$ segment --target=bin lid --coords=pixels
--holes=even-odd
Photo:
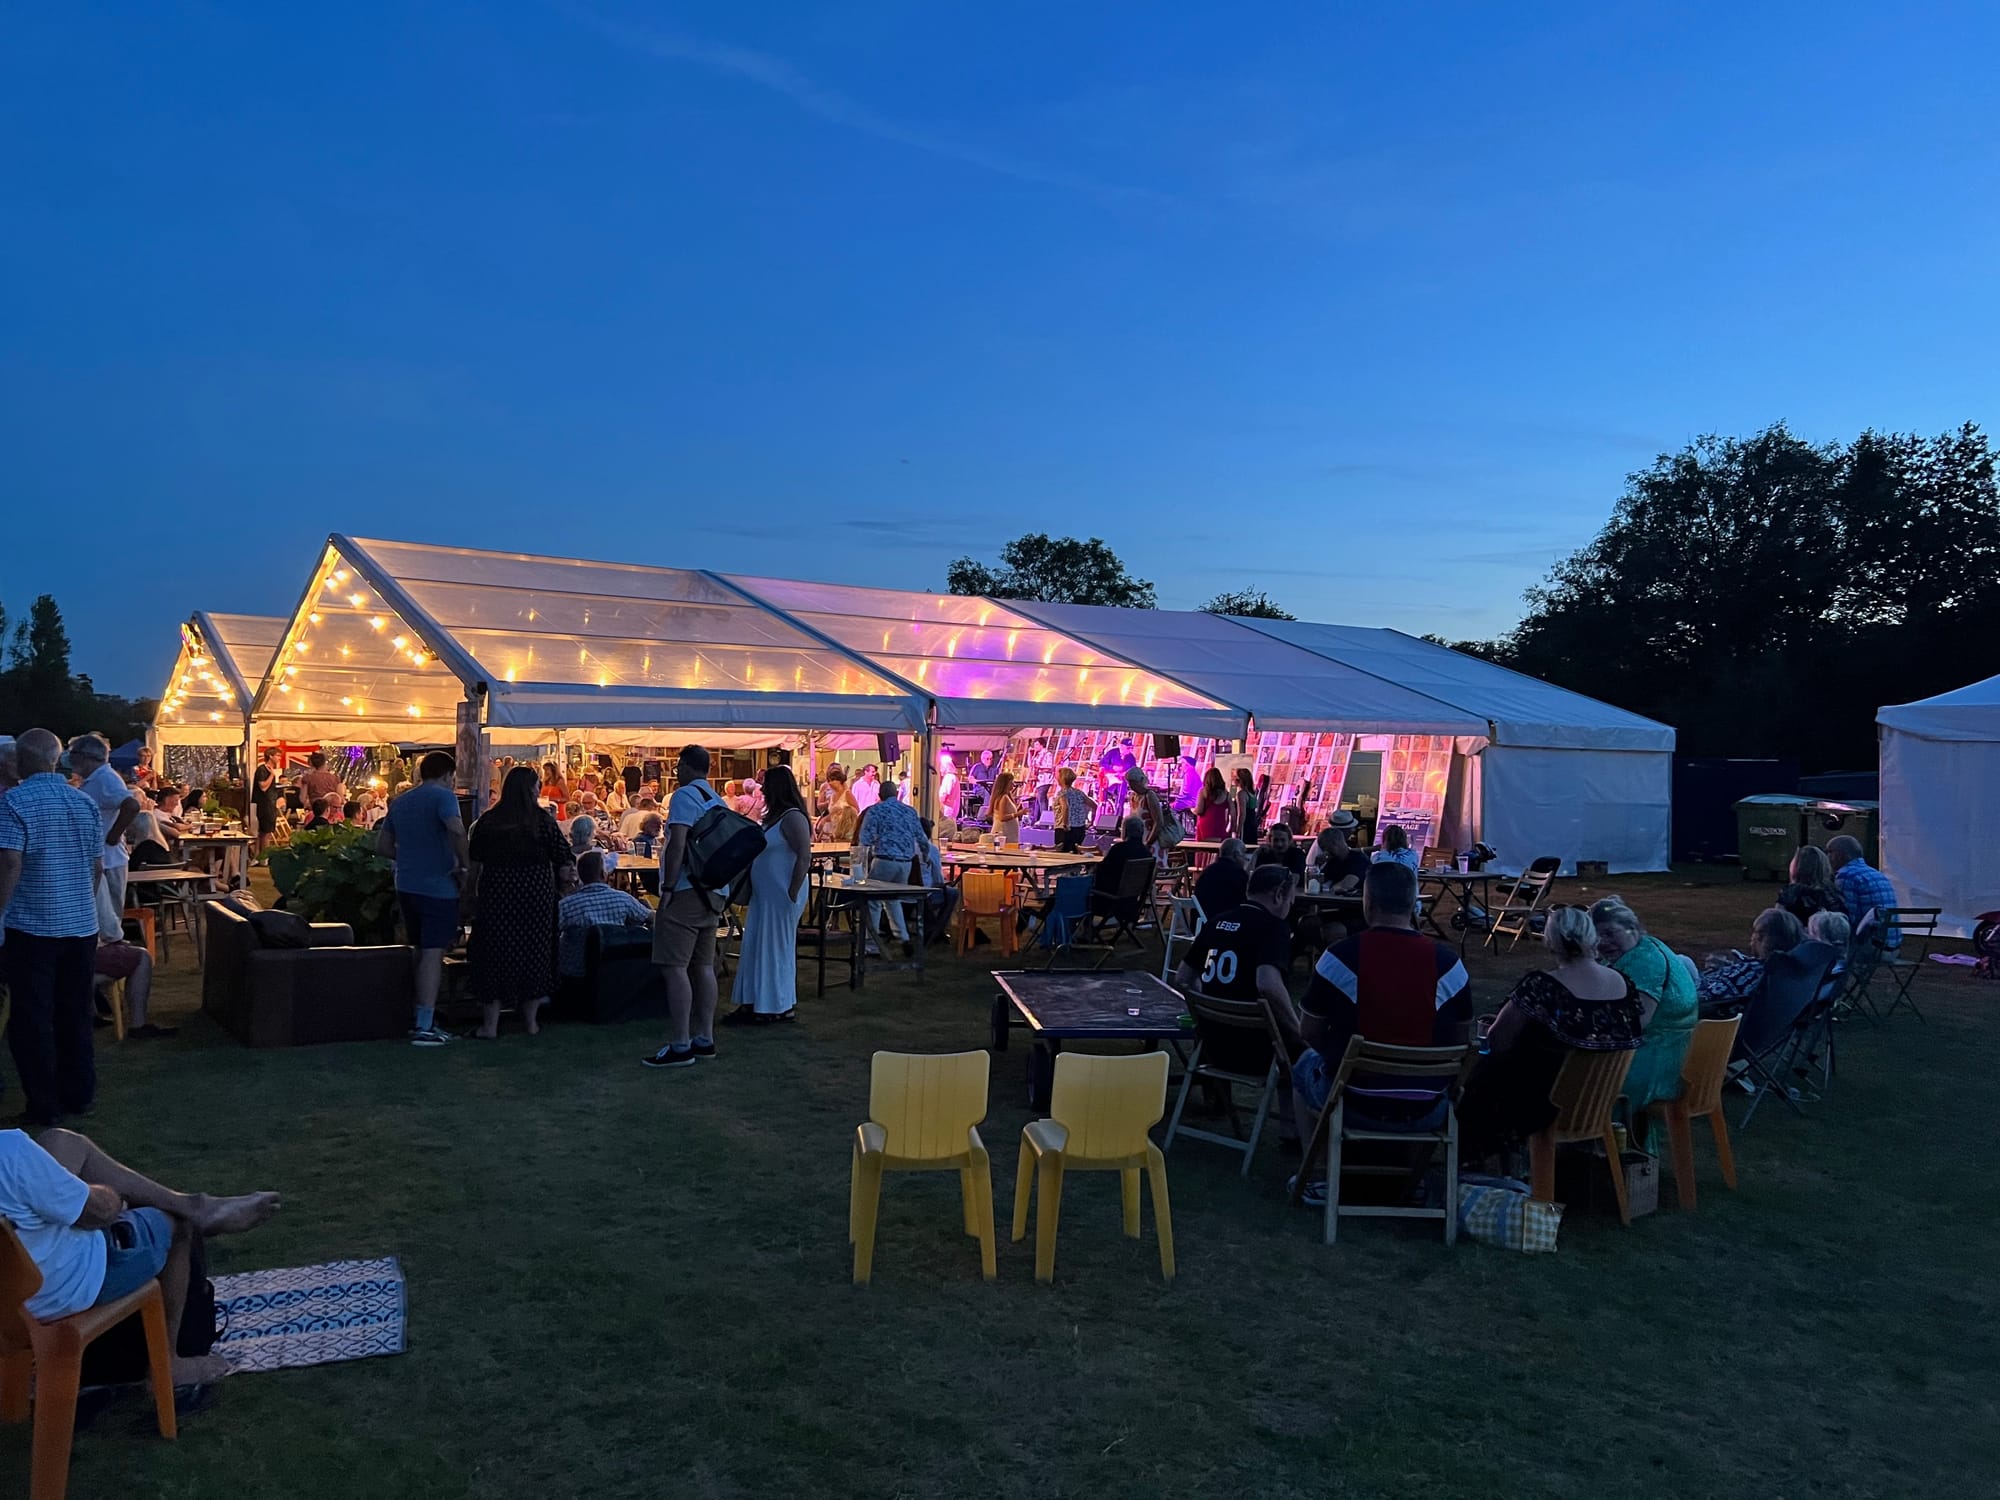
[[[1810,798],[1796,794],[1779,794],[1773,793],[1752,795],[1738,800],[1735,806],[1740,807],[1748,805],[1779,805],[1800,808],[1819,805]]]
[[[1818,812],[1851,812],[1874,811],[1879,813],[1880,803],[1874,800],[1813,800],[1808,803],[1808,810]]]

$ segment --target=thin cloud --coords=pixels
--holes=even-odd
[[[1168,202],[1167,196],[1153,190],[1112,184],[984,148],[923,127],[893,120],[836,90],[816,83],[785,59],[769,53],[706,40],[678,30],[651,25],[638,26],[612,20],[585,9],[566,7],[577,19],[614,44],[660,61],[693,65],[722,76],[738,79],[782,96],[803,111],[832,124],[1019,181],[1131,201]]]

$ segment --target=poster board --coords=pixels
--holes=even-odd
[[[1397,825],[1405,831],[1411,848],[1420,853],[1432,844],[1441,820],[1448,784],[1454,743],[1451,736],[1395,736],[1383,765],[1376,831],[1378,845],[1386,828]]]

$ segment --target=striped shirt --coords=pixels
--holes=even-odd
[[[561,937],[559,969],[564,976],[579,977],[585,970],[585,938],[588,927],[649,923],[653,915],[652,909],[627,892],[600,882],[589,882],[563,898],[558,909]]]
[[[33,774],[0,798],[0,849],[19,852],[22,862],[20,877],[3,919],[7,929],[42,937],[96,937],[100,927],[95,889],[104,849],[103,825],[95,805],[56,772]]]

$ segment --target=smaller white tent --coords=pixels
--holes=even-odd
[[[2000,847],[1992,833],[2000,824],[2000,675],[1935,697],[1878,710],[1882,866],[1904,906],[1943,908],[1941,931],[1969,937],[1979,914],[2000,908]]]

